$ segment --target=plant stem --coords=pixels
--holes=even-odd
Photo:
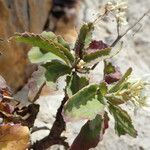
[[[49,128],[45,126],[41,127],[36,127],[36,126],[32,128],[31,134],[40,130],[51,130]]]
[[[117,41],[121,41],[119,40],[124,37],[127,33],[137,25],[149,12],[150,14],[150,9],[144,13],[135,23],[131,26],[122,34],[117,36],[116,40],[111,44],[111,47],[113,47],[119,42]]]
[[[112,43],[110,47],[114,47],[125,35],[139,23],[149,12],[150,14],[150,9],[144,13],[134,24],[127,29],[124,33],[120,35],[119,26],[117,22],[117,36],[116,40]],[[91,70],[94,70],[95,68],[99,63],[94,64],[91,68]]]
[[[65,99],[63,99],[61,104],[57,111],[56,118],[55,122],[54,122],[49,134],[49,135],[42,139],[43,140],[38,141],[32,145],[31,145],[30,149],[37,150],[44,150],[48,148],[53,145],[58,144],[62,145],[66,148],[69,148],[69,146],[67,142],[65,142],[66,137],[61,137],[61,133],[65,130],[66,126],[66,124],[63,118],[62,113],[63,108],[65,103],[68,99],[68,97],[66,93],[64,98]]]

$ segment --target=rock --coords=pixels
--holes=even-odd
[[[36,33],[39,33],[43,31],[48,16],[51,8],[52,3],[51,5],[52,0],[22,0],[24,1],[16,0],[1,0],[0,3],[0,38],[5,41],[0,41],[0,51],[2,54],[0,57],[0,74],[6,79],[7,83],[11,86],[13,90],[17,90],[19,87],[23,85],[25,80],[26,74],[26,69],[28,65],[27,52],[30,48],[22,44],[14,43],[16,42],[8,43],[6,40],[16,32],[23,32],[28,31]]]

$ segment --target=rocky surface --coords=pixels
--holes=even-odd
[[[14,91],[24,84],[25,79],[26,75],[26,70],[28,65],[27,54],[28,47],[24,45],[18,44],[14,42],[10,43],[7,42],[6,39],[11,36],[16,32],[21,32],[28,31],[36,33],[39,33],[43,31],[50,10],[52,5],[50,0],[0,0],[0,38],[5,41],[0,41],[0,51],[2,54],[0,57],[0,74],[6,79],[7,83],[11,86]],[[17,77],[17,82],[16,80]]]
[[[123,72],[130,66],[133,68],[134,76],[142,78],[150,81],[150,50],[149,52],[150,46],[150,16],[148,15],[133,29],[123,38],[124,46],[121,52],[114,58],[114,62],[120,66]],[[148,107],[147,110],[142,109],[135,111],[129,106],[124,106],[129,110],[131,115],[133,119],[133,123],[138,131],[138,138],[134,139],[128,136],[123,136],[119,137],[115,134],[114,129],[113,119],[111,119],[110,124],[110,128],[106,132],[103,139],[94,150],[150,150],[150,141],[149,143],[150,135],[150,124],[149,126],[150,118],[150,112]],[[62,88],[58,93],[58,91],[50,93],[52,95],[41,96],[37,102],[41,105],[40,111],[38,115],[37,119],[35,123],[36,126],[46,126],[51,128],[52,124],[55,119],[55,115],[56,111],[59,106],[63,96]],[[96,16],[104,2],[107,2],[104,0],[86,0],[80,3],[78,18],[78,22],[77,26],[79,27],[83,22],[87,22],[92,20]],[[116,36],[116,27],[113,21],[109,20],[109,26],[106,21],[101,21],[96,25],[97,27],[95,34],[94,32],[94,37],[104,41],[108,43],[112,43]],[[129,26],[133,24],[147,9],[149,9],[150,4],[150,0],[143,1],[139,0],[133,0],[129,2],[129,9],[128,14]],[[67,136],[69,140],[68,141],[70,145],[73,140],[78,133],[83,122],[72,123],[68,122],[67,125],[67,130],[63,134]],[[103,65],[99,64],[91,74],[91,80],[95,82],[100,81],[102,74],[102,69]],[[39,131],[32,136],[33,141],[39,139],[48,134],[48,131]],[[61,30],[64,37],[66,30],[65,25],[61,24],[57,31]],[[73,34],[75,34],[73,27],[69,29],[72,32],[67,32],[66,34],[69,38],[72,37],[74,38]],[[63,148],[56,145],[48,149],[53,150],[58,149],[62,150]],[[141,25],[141,29],[136,34],[135,32]],[[60,82],[59,87],[63,84]]]

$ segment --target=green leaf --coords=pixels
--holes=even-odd
[[[80,90],[74,95],[70,98],[64,108],[64,113],[67,120],[76,120],[87,119],[91,120],[95,118],[96,115],[102,113],[104,109],[104,107],[97,98],[97,92],[98,86],[97,84],[94,84],[87,86]]]
[[[110,74],[115,72],[116,70],[115,66],[110,62],[108,61],[104,61],[104,74]]]
[[[80,90],[84,87],[88,85],[89,84],[89,80],[85,77],[81,77],[76,74],[78,73],[72,72],[74,73],[70,76],[67,76],[67,92],[69,96],[71,96],[78,92]]]
[[[51,31],[47,32],[48,31],[44,31],[41,33],[42,37],[43,37],[49,40],[49,39],[57,42],[58,40],[57,41],[57,36],[52,32]]]
[[[20,34],[21,33],[16,33],[15,36],[14,36],[17,41],[27,43],[32,45],[33,46],[39,47],[42,51],[44,53],[50,52],[64,60],[67,64],[72,63],[74,62],[74,58],[73,56],[67,48],[65,47],[54,38],[49,38],[52,37],[47,35],[28,33],[27,32]]]
[[[60,43],[61,44],[69,50],[70,50],[69,44],[60,36],[58,35],[57,37],[53,32],[49,31],[50,32],[43,31],[41,34],[42,36],[48,39],[52,39],[53,40],[56,42]]]
[[[64,75],[72,73],[71,72],[71,68],[63,63],[63,62],[56,60],[52,60],[52,61],[47,63],[43,65],[42,65],[46,70],[45,76],[47,81],[49,81],[56,82],[56,81],[59,77]]]
[[[103,83],[100,83],[98,93],[97,91],[98,99],[101,103],[105,105],[106,104],[105,95],[107,94],[108,88],[105,82],[101,82]]]
[[[101,82],[99,86],[100,92],[101,92],[103,96],[105,96],[108,90],[108,88],[105,82]]]
[[[108,84],[112,84],[119,81],[122,77],[122,75],[118,67],[114,65],[113,64],[112,62],[108,61],[105,60],[104,63],[104,81]]]
[[[104,136],[105,131],[108,127],[109,118],[106,112],[105,112],[103,116],[99,115],[96,116],[93,120],[89,121],[87,121],[81,129],[78,135],[75,139],[72,145],[71,146],[70,150],[90,150],[88,149],[96,147],[99,142],[103,139],[103,134]]]
[[[42,53],[39,48],[40,47],[35,47],[31,48],[31,49],[28,53],[28,57],[31,63],[43,63],[50,62],[52,60],[56,59],[61,61],[62,59],[54,54],[50,52],[46,53]]]
[[[114,93],[110,94],[108,94],[104,97],[114,105],[118,105],[122,104],[126,102],[122,97],[123,96],[118,96],[114,95]],[[127,101],[128,101],[128,100],[127,99]]]
[[[115,122],[115,130],[116,132],[119,136],[123,135],[128,134],[133,137],[136,137],[137,135],[137,131],[135,130],[133,124],[132,126],[132,121],[130,117],[126,111],[122,109],[121,108],[121,107],[113,105],[110,102],[109,109],[110,113],[114,116]]]
[[[126,79],[129,77],[132,72],[132,68],[129,68],[123,76],[118,82],[118,83],[115,84],[109,91],[109,93],[111,93],[115,92],[119,90],[123,84],[124,82],[125,84]]]
[[[81,27],[80,32],[77,39],[74,50],[75,50],[75,52],[77,57],[82,58],[84,48],[88,47],[89,43],[90,45],[92,34],[92,32],[94,28],[93,23],[87,23],[89,24],[85,24]]]
[[[78,136],[76,138],[71,146],[70,150],[88,150],[88,149],[96,147],[96,146],[101,139],[102,137],[101,138],[102,134],[101,136],[102,133],[101,133],[103,129],[103,120],[101,116],[99,115],[97,115],[93,120],[89,121],[82,127],[80,132]]]
[[[63,46],[69,50],[70,50],[69,44],[60,36],[57,36],[57,38],[58,42],[62,44]]]
[[[103,57],[109,56],[110,52],[111,52],[111,48],[107,48],[100,50],[98,52],[98,50],[94,52],[87,54],[84,55],[83,60],[88,63],[95,60],[96,59],[98,59],[97,61],[101,61],[99,59],[104,59]]]

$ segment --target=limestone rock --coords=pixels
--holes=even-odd
[[[26,69],[28,65],[27,54],[29,47],[26,46],[22,44],[14,43],[16,42],[10,43],[7,42],[6,39],[14,34],[14,32],[21,32],[28,31],[36,33],[40,33],[43,30],[52,5],[52,0],[4,0],[0,0],[0,38],[2,39],[0,42],[0,51],[2,54],[0,57],[0,74],[5,77],[7,83],[11,86],[13,90],[15,90],[22,86],[25,80],[26,73]]]

